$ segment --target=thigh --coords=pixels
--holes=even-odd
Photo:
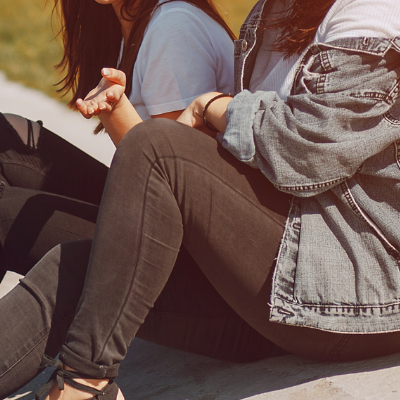
[[[119,146],[108,179],[96,234],[100,240],[102,233],[119,232],[126,222],[123,215],[118,216],[118,210],[110,212],[116,203],[115,195],[123,188],[127,206],[143,210],[138,216],[141,222],[130,221],[127,226],[127,236],[135,237],[139,234],[152,238],[152,243],[163,243],[163,247],[174,248],[181,238],[181,227],[183,226],[183,243],[206,277],[229,306],[254,329],[270,340],[268,325],[269,284],[274,261],[278,250],[292,197],[276,190],[260,172],[240,162],[213,140],[199,132],[179,124],[164,120],[147,122],[136,128],[125,137]],[[107,257],[103,244],[99,248],[95,240],[101,258]],[[142,233],[133,230],[132,226],[143,227]],[[134,188],[142,191],[143,186],[144,194],[139,196]]]
[[[227,304],[201,271],[184,246],[182,246],[171,274],[164,288],[140,328],[136,336],[145,340],[169,347],[231,362],[251,362],[269,357],[287,354],[284,350],[275,345],[254,329],[245,321]]]
[[[0,398],[3,399],[25,385],[38,373],[43,354],[53,357],[57,355],[65,339],[66,333],[74,317],[84,284],[91,245],[90,239],[73,242],[65,243],[55,248],[44,257],[40,261],[14,289],[0,300],[0,366]]]
[[[260,172],[241,163],[213,140],[196,131],[169,121],[151,121],[134,129],[120,144],[114,163],[118,172],[120,160],[127,159],[123,152],[130,151],[135,147],[139,149],[135,156],[136,169],[148,160],[152,160],[152,169],[146,184],[152,198],[157,189],[151,185],[159,178],[167,182],[178,206],[182,220],[183,230],[183,243],[203,273],[222,298],[247,323],[267,339],[288,352],[315,359],[330,361],[337,359],[336,354],[346,339],[345,335],[302,327],[271,323],[269,319],[269,305],[274,262],[282,235],[291,197],[275,189]],[[171,227],[155,219],[152,234],[164,230],[167,236]],[[165,193],[150,207],[161,211],[166,197]],[[124,162],[123,167],[129,171],[129,166]]]
[[[37,145],[37,149],[33,149],[23,143],[13,126],[0,113],[0,169],[1,175],[0,179],[13,186],[45,191],[70,197],[99,205],[108,171],[107,167],[52,132],[42,127]]]
[[[74,199],[34,190],[8,186],[1,186],[2,192],[0,200],[0,267],[3,273],[8,269],[25,275],[50,249],[62,242],[92,238],[94,231],[98,210],[97,206]]]

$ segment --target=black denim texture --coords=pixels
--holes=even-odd
[[[10,321],[0,329],[0,338],[8,338],[1,355],[0,384],[0,394],[4,396],[12,393],[36,375],[43,352],[54,357],[64,342],[82,293],[91,245],[90,239],[63,244],[50,251],[10,294],[0,301],[0,320]],[[169,268],[173,267],[172,273],[163,273],[167,281],[158,286],[162,290],[136,336],[160,344],[225,360],[246,362],[287,353],[266,339],[246,322],[227,304],[205,276],[185,247],[181,246],[177,259]],[[45,235],[49,225],[54,226],[54,216],[64,210],[56,225],[61,229],[72,226],[84,239],[93,235],[84,223],[73,224],[78,215],[92,227],[97,213],[97,206],[47,192],[11,186],[7,182],[0,205],[0,213],[11,214],[22,223],[19,233],[29,228],[29,241],[25,236],[15,235],[13,243],[31,242],[30,248],[37,248],[38,238],[43,237],[44,247],[54,246],[54,233]],[[107,374],[116,375],[118,361],[124,356],[118,351],[111,354],[113,368],[106,368]],[[88,360],[85,372],[95,376],[104,369]],[[32,229],[29,215],[34,215],[42,222],[37,224],[38,229]],[[20,262],[25,267],[18,270],[23,273],[28,271],[35,257],[29,256],[30,263]],[[35,252],[36,258],[41,257],[49,250],[42,247]],[[130,182],[131,172],[124,169],[124,180]],[[131,159],[131,142],[123,158]],[[74,354],[80,361],[80,371],[85,364],[83,356]],[[129,202],[128,194],[119,192],[113,196],[121,196]],[[119,214],[125,209],[115,204],[114,210]],[[107,237],[106,242],[113,247],[115,238]],[[149,286],[149,294],[154,297],[157,292]],[[103,293],[110,301],[113,297],[111,289],[109,294]],[[215,142],[207,138],[208,145],[212,144],[215,153]],[[4,230],[4,238],[8,238],[10,230]],[[30,213],[22,212],[28,205]],[[13,154],[19,156],[20,147]],[[24,173],[24,169],[20,169],[16,175]],[[174,123],[174,129],[182,127]],[[173,133],[179,139],[180,132]],[[41,154],[34,151],[36,158]],[[232,158],[229,154],[223,151],[228,158]],[[239,168],[246,167],[238,163]],[[111,253],[116,254],[116,247]],[[131,269],[131,262],[126,266]],[[130,336],[123,332],[123,336]]]
[[[96,378],[114,377],[132,339],[138,337],[171,347],[229,361],[248,362],[289,352],[310,358],[327,361],[350,361],[389,354],[400,350],[400,333],[372,335],[344,335],[295,326],[272,323],[268,320],[271,283],[274,263],[284,226],[291,196],[277,191],[260,172],[240,162],[210,138],[195,130],[169,120],[154,120],[143,123],[129,132],[118,147],[105,186],[93,239],[62,243],[44,256],[13,291],[0,300],[0,330],[0,397],[12,393],[37,374],[43,352],[53,357],[61,348],[60,359],[69,366]]]
[[[8,269],[24,275],[52,248],[62,242],[92,238],[99,205],[108,171],[107,167],[55,134],[42,127],[40,133],[37,151],[25,145],[4,116],[0,112],[0,180],[6,183],[1,195],[0,220],[0,281]]]

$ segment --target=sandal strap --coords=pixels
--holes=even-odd
[[[65,370],[61,361],[53,359],[43,354],[43,358],[41,363],[41,367],[56,367],[56,370],[52,374],[46,384],[41,387],[35,394],[35,400],[43,400],[47,396],[48,392],[54,383],[57,382],[60,391],[64,389],[64,383],[67,383],[68,385],[77,389],[94,395],[95,396],[88,400],[92,400],[105,395],[108,387],[114,383],[111,380],[102,390],[98,390],[94,388],[84,385],[73,380],[74,378],[87,379],[93,379],[93,377],[74,371]]]

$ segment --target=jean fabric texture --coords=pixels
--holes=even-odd
[[[400,215],[400,102],[398,98],[400,74],[400,38],[356,38],[342,39],[326,44],[312,44],[303,53],[287,102],[282,101],[275,92],[249,91],[248,87],[257,52],[261,48],[264,31],[260,26],[263,19],[268,19],[273,0],[263,0],[258,2],[242,27],[239,40],[235,44],[236,97],[229,104],[227,114],[227,127],[222,143],[237,159],[260,170],[277,189],[293,195],[293,200],[282,241],[273,280],[270,321],[345,333],[372,333],[397,331],[400,327],[400,231],[398,227]]]
[[[38,372],[43,352],[53,357],[61,348],[60,359],[68,365],[93,377],[114,377],[131,341],[134,336],[163,345],[229,361],[252,361],[289,352],[310,358],[329,361],[357,360],[390,354],[400,350],[400,332],[374,335],[346,335],[270,322],[268,317],[273,268],[284,226],[291,196],[276,190],[260,172],[240,162],[213,140],[202,133],[169,120],[152,120],[139,125],[126,135],[119,145],[106,182],[93,240],[83,240],[64,243],[51,250],[31,269],[21,283],[0,301],[0,320],[8,322],[0,325],[0,398],[9,395],[22,386]],[[7,191],[15,188],[5,187],[0,203],[7,198]]]
[[[159,344],[224,360],[244,362],[288,353],[268,339],[246,321],[266,319],[267,288],[263,290],[257,310],[246,305],[241,317],[223,298],[206,277],[185,247],[180,245],[174,230],[182,231],[182,218],[175,212],[170,215],[168,209],[173,205],[173,194],[166,181],[146,178],[153,165],[151,143],[145,135],[145,140],[127,138],[120,147],[119,155],[113,163],[114,176],[107,185],[105,199],[110,204],[103,207],[91,259],[90,254],[98,206],[70,197],[59,177],[64,196],[39,190],[43,182],[38,178],[39,186],[27,189],[5,185],[0,200],[0,214],[5,225],[0,225],[8,268],[27,274],[20,284],[0,301],[0,321],[8,321],[0,325],[0,398],[5,397],[24,385],[37,373],[43,353],[55,357],[64,342],[70,343],[61,354],[77,369],[95,377],[103,374],[114,377],[133,335]],[[222,291],[236,293],[241,275],[245,274],[248,294],[262,286],[267,287],[289,205],[288,195],[272,196],[265,190],[264,177],[238,161],[214,142],[195,131],[194,140],[181,143],[188,129],[173,123],[173,129],[159,121],[157,130],[175,138],[171,145],[164,139],[157,144],[166,154],[171,177],[176,164],[180,164],[174,181],[190,225],[202,222],[188,242],[197,244],[195,252],[211,272]],[[14,183],[17,175],[33,169],[43,177],[57,168],[41,169],[29,165],[46,165],[39,161],[46,141],[51,140],[65,156],[78,150],[49,132],[39,138],[43,146],[34,152],[21,147],[17,134],[3,118],[0,135],[9,140],[0,159],[7,160],[2,179]],[[236,230],[248,231],[250,221],[234,218],[218,205],[232,203],[232,213],[251,203],[257,211],[257,226],[270,232],[270,244],[264,243],[249,264],[229,252],[231,247],[243,252],[242,257],[248,258],[247,242],[255,242],[253,234],[238,247],[234,239]],[[206,251],[205,235],[208,230],[218,235],[225,226],[231,238],[224,255],[237,259],[230,278],[226,260]],[[142,213],[142,208],[133,203],[135,192],[139,198],[150,189],[148,211],[156,209],[160,211],[143,226],[135,222],[134,211]],[[193,222],[191,207],[196,207],[198,197],[205,197],[212,201],[212,208],[209,203]],[[96,161],[84,154],[80,168],[104,170]],[[92,321],[84,316],[88,309],[107,311]],[[13,179],[7,168],[8,164],[22,165]],[[176,242],[173,246],[165,245],[157,239],[163,235]],[[56,240],[76,240],[58,246],[45,255]],[[141,265],[134,266],[139,247],[143,245]],[[176,161],[173,154],[188,152],[187,159]],[[13,254],[13,245],[23,246],[25,253],[17,251],[18,259]],[[205,167],[211,169],[207,176],[208,188],[202,179]],[[91,286],[83,289],[88,269]],[[135,153],[142,152],[140,142],[147,144],[140,158]],[[168,203],[161,201],[165,193],[172,198]],[[19,152],[29,153],[21,164]],[[29,267],[38,258],[42,259],[28,272]],[[169,223],[173,216],[178,220],[170,227]],[[97,345],[86,348],[93,338]],[[253,271],[255,264],[260,264],[260,271]],[[180,181],[186,175],[192,175],[189,180]],[[142,242],[141,230],[146,227]],[[77,334],[80,344],[74,342]],[[200,144],[205,138],[206,146]]]
[[[2,191],[0,213],[0,281],[8,269],[24,275],[52,248],[61,242],[92,238],[99,205],[108,171],[107,167],[53,133],[42,127],[37,150],[26,146],[4,116],[0,113],[0,180],[6,184]]]

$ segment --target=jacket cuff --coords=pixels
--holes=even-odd
[[[226,116],[227,126],[222,141],[222,145],[238,159],[243,162],[253,167],[258,168],[256,157],[256,147],[254,137],[253,124],[256,114],[262,108],[262,103],[267,103],[269,99],[273,104],[276,93],[259,91],[252,93],[247,90],[245,90],[234,97],[228,106]]]

